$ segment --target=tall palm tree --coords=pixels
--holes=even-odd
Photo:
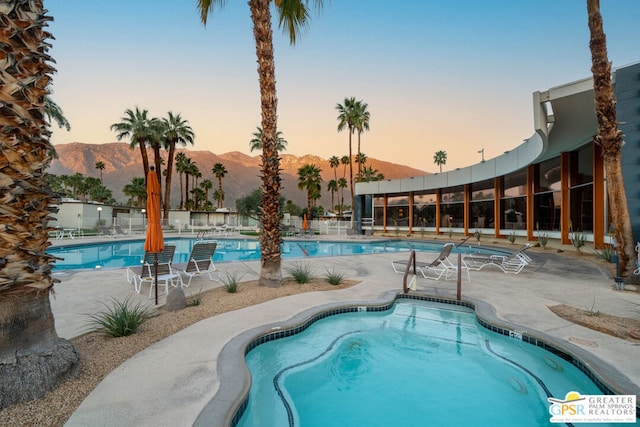
[[[352,136],[355,130],[357,117],[356,102],[355,97],[345,98],[345,99],[343,104],[337,104],[336,107],[339,113],[337,118],[339,122],[337,129],[339,132],[347,128],[349,135],[349,169],[350,173],[349,178],[349,183],[351,194],[351,205],[354,206],[353,176],[352,151]]]
[[[359,152],[358,152],[354,160],[358,165],[358,173],[356,178],[356,182],[358,182],[362,181],[362,172],[365,166],[367,161],[367,157],[365,153]]]
[[[281,267],[280,201],[281,181],[279,160],[277,146],[277,98],[270,8],[272,0],[248,0],[255,38],[261,103],[262,153],[261,171],[262,175],[262,202],[261,269],[259,284],[267,286],[281,286],[283,282]],[[279,16],[279,25],[289,37],[290,43],[294,44],[299,33],[309,22],[308,0],[273,0]],[[214,6],[224,7],[226,0],[198,0],[197,5],[202,22],[206,25],[208,15],[213,12]],[[322,0],[314,0],[315,6],[322,7]]]
[[[340,159],[339,157],[334,155],[329,158],[329,164],[332,169],[333,169],[334,173],[334,179],[337,183],[337,168],[339,167],[340,163]]]
[[[345,155],[341,157],[340,162],[343,166],[343,173],[342,177],[345,178],[346,178],[346,165],[347,167],[350,163],[350,157],[346,155]]]
[[[216,201],[218,206],[222,206],[225,197],[224,192],[223,192],[218,189],[216,189],[213,194],[213,199]]]
[[[163,134],[168,151],[165,184],[165,190],[163,210],[163,218],[168,219],[170,204],[170,199],[171,185],[173,173],[173,168],[176,146],[179,144],[185,147],[188,143],[193,144],[195,138],[194,133],[187,120],[184,120],[179,113],[174,115],[170,110],[167,118],[162,118],[163,128]],[[182,188],[182,183],[180,187]]]
[[[103,170],[105,169],[105,165],[104,162],[100,161],[99,161],[95,163],[95,168],[99,170],[100,172],[100,181],[103,185]]]
[[[257,126],[257,131],[252,134],[254,138],[250,139],[250,151],[252,152],[255,150],[262,150],[262,128]],[[279,153],[285,150],[288,143],[282,136],[282,132],[277,130],[276,135],[276,149]]]
[[[384,174],[380,173],[377,169],[374,169],[370,164],[369,166],[365,166],[362,171],[362,181],[365,182],[380,181],[385,179]]]
[[[307,214],[311,219],[312,211],[312,202],[321,191],[321,187],[322,179],[320,174],[322,170],[314,165],[316,164],[308,164],[298,168],[298,178],[297,185],[299,189],[307,191]]]
[[[127,109],[120,122],[111,125],[110,129],[116,132],[116,136],[119,141],[125,138],[131,138],[130,148],[133,149],[137,146],[140,148],[140,152],[143,165],[143,171],[145,178],[148,174],[149,168],[149,162],[146,148],[149,138],[153,136],[154,131],[150,125],[150,120],[147,109],[141,110],[136,106],[135,111]]]
[[[191,158],[186,157],[183,164],[183,171],[185,178],[185,201],[184,199],[185,204],[188,204],[190,191],[189,192],[190,176],[194,170],[195,162],[193,162]]]
[[[609,203],[619,259],[619,266],[621,275],[633,275],[634,265],[631,260],[634,256],[634,241],[622,173],[621,162],[622,133],[618,128],[618,124],[616,116],[616,103],[613,93],[611,71],[611,65],[608,59],[606,37],[604,32],[599,0],[587,0],[588,24],[590,32],[590,47],[592,58],[592,69],[594,84],[596,114],[598,121],[598,132],[594,139],[595,143],[601,146],[607,180],[607,187],[610,203]]]
[[[354,115],[355,119],[355,128],[357,132],[358,136],[357,149],[357,156],[359,157],[361,153],[361,133],[370,129],[369,124],[370,118],[370,114],[368,110],[367,111],[368,105],[361,100],[356,102],[355,107]],[[364,163],[358,163],[358,181],[361,181],[362,170],[364,167]]]
[[[224,195],[224,192],[222,188],[222,179],[228,172],[224,165],[221,163],[217,163],[212,167],[212,172],[218,180],[218,191],[220,195]],[[223,198],[218,200],[218,208],[223,208],[222,203]]]
[[[434,155],[434,163],[439,166],[440,170],[439,168],[440,174],[442,171],[442,165],[446,164],[447,159],[447,155],[446,151],[440,150],[441,151],[437,151]]]
[[[11,0],[1,2],[0,27],[0,42],[3,59],[0,63],[0,98],[3,102],[0,117],[0,174],[2,182],[2,208],[0,214],[0,309],[0,410],[12,404],[41,397],[73,374],[78,365],[79,355],[70,343],[57,335],[49,297],[55,283],[51,273],[54,257],[44,252],[49,245],[48,235],[53,229],[50,225],[51,213],[56,211],[57,195],[51,190],[45,172],[52,160],[53,148],[48,138],[50,134],[44,113],[44,101],[53,71],[48,54],[50,33],[45,30],[51,17],[46,16],[42,0],[23,1]]]

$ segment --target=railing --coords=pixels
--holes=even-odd
[[[415,250],[411,250],[410,253],[409,261],[407,263],[404,274],[403,279],[403,291],[405,294],[408,293],[409,289],[407,283],[407,278],[409,274],[409,270],[412,265],[413,267],[413,274],[415,277],[416,273],[416,267]]]

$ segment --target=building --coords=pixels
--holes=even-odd
[[[610,223],[607,201],[606,179],[600,148],[592,142],[597,130],[592,77],[542,91],[533,93],[533,111],[534,133],[519,146],[495,158],[451,171],[409,178],[356,184],[356,223],[358,227],[371,225],[377,230],[399,229],[414,232],[424,230],[438,233],[453,232],[468,235],[476,232],[497,237],[513,234],[535,240],[536,234],[543,232],[565,244],[570,243],[570,231],[579,232],[597,248],[609,241]],[[613,70],[614,91],[617,102],[617,117],[625,142],[622,148],[622,168],[634,236],[640,239],[640,167],[640,62]]]

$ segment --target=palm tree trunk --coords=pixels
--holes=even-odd
[[[167,161],[167,169],[166,167],[167,174],[165,178],[165,191],[163,209],[163,218],[166,222],[169,216],[170,200],[170,193],[172,178],[173,164],[175,153],[175,148],[176,144],[175,141],[169,141],[169,149]]]
[[[352,154],[352,130],[353,130],[352,126],[349,126],[349,163],[350,177],[349,184],[350,182],[351,202],[352,218],[353,220],[353,216],[354,200],[355,200],[354,193],[353,170],[353,166],[352,165],[353,161]]]
[[[360,182],[362,178],[361,179],[362,171],[362,165],[360,162],[361,152],[361,148],[360,139],[361,133],[359,129],[358,131],[357,154],[358,161],[358,165],[357,182]]]
[[[142,161],[143,162],[143,166],[145,181],[149,171],[149,163],[148,156],[146,148],[146,143],[144,140],[140,139],[137,141],[140,148]]]
[[[593,141],[601,146],[607,180],[607,187],[611,214],[619,259],[620,275],[629,276],[633,274],[634,266],[631,260],[634,256],[634,242],[620,161],[621,157],[622,132],[618,130],[616,114],[616,104],[613,92],[611,74],[611,65],[608,59],[605,35],[600,11],[599,0],[587,0],[588,20],[590,32],[590,48],[592,56],[592,70],[594,83],[595,101],[595,108],[598,121],[598,132]]]
[[[79,362],[79,356],[71,344],[57,336],[49,299],[54,281],[51,275],[51,266],[55,258],[47,254],[50,215],[55,212],[56,195],[51,190],[45,172],[51,161],[54,150],[48,139],[50,132],[44,119],[44,102],[53,69],[49,63],[47,38],[50,34],[44,29],[50,19],[45,14],[42,0],[22,1],[2,1],[2,25],[0,35],[4,60],[0,61],[2,112],[0,116],[0,177],[2,189],[0,220],[0,409],[13,404],[41,397],[75,372]]]
[[[281,179],[279,172],[279,162],[276,137],[277,121],[277,99],[271,23],[270,0],[249,0],[255,39],[261,101],[261,109],[262,141],[263,149],[261,170],[262,174],[262,203],[261,270],[259,281],[260,285],[275,287],[281,286],[283,282],[281,270],[279,202]]]

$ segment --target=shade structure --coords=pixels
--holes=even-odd
[[[147,214],[148,224],[144,248],[146,252],[156,254],[154,258],[154,271],[156,272],[155,283],[155,304],[158,305],[157,267],[157,253],[164,251],[164,243],[163,234],[161,226],[160,214],[161,204],[161,190],[157,174],[152,166],[147,176]]]
[[[148,224],[144,246],[144,251],[151,253],[158,253],[163,251],[164,247],[163,234],[161,226],[160,211],[161,193],[160,186],[156,172],[152,167],[147,176],[147,203],[146,207]]]
[[[306,229],[307,231],[308,227],[307,217],[305,213],[303,216],[303,222],[302,227],[305,231]]]

